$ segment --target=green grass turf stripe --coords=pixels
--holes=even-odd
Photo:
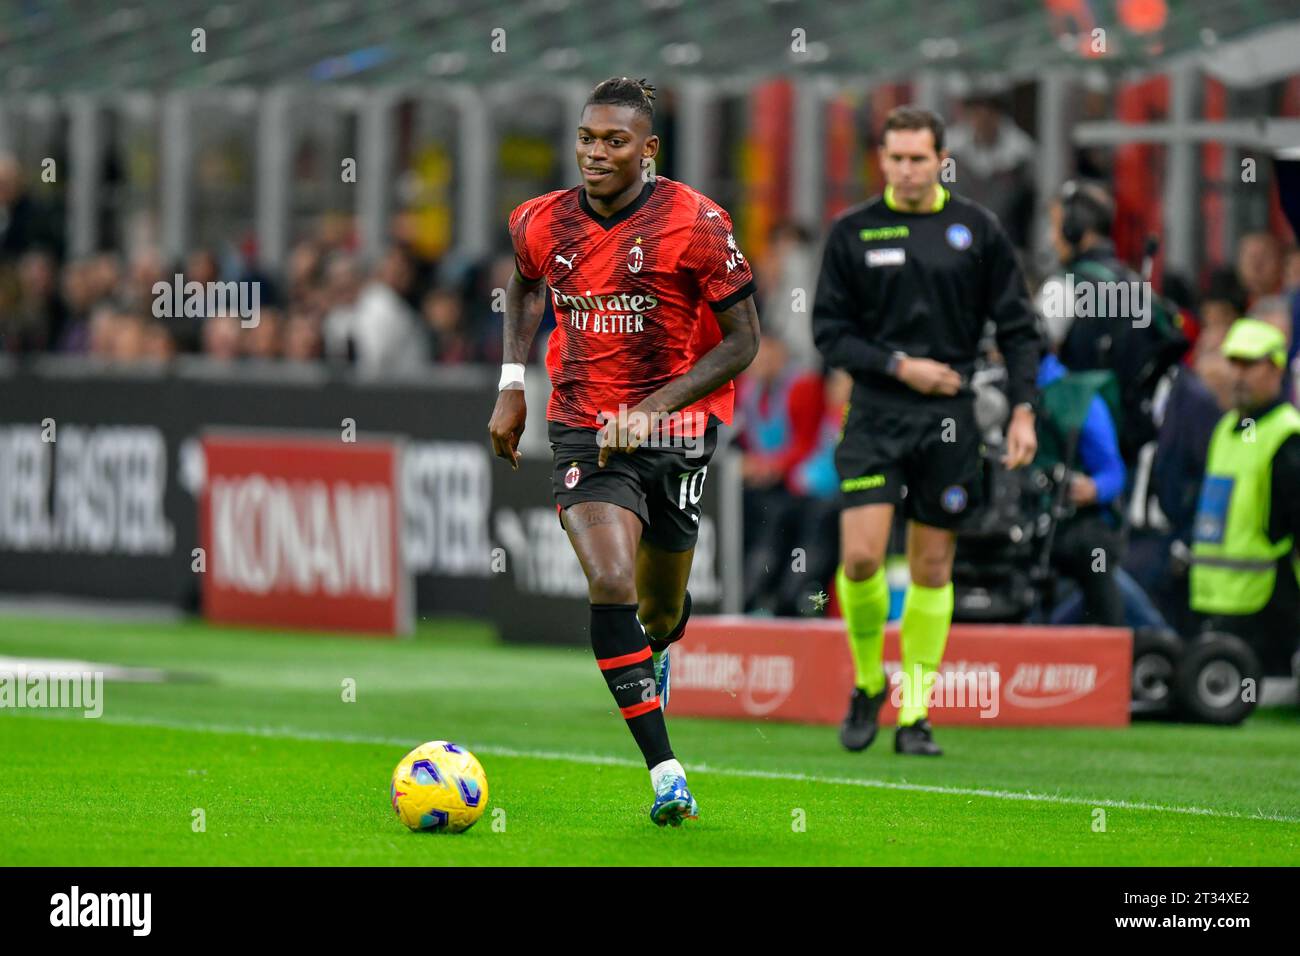
[[[97,661],[182,672],[192,680],[154,684],[105,682],[104,720],[63,719],[75,713],[0,712],[0,863],[133,864],[617,864],[1212,865],[1297,864],[1299,856],[1300,772],[1297,707],[1260,711],[1238,728],[1143,722],[1124,728],[938,727],[945,757],[927,761],[894,755],[888,728],[871,751],[851,755],[838,745],[834,729],[767,720],[710,720],[668,713],[674,749],[690,772],[703,815],[697,828],[667,836],[648,822],[649,778],[586,648],[500,644],[488,627],[464,621],[426,621],[410,641],[381,641],[217,627],[197,621],[157,623],[0,617],[0,655]],[[402,753],[433,737],[455,740],[478,752],[491,780],[491,808],[509,810],[509,840],[480,823],[464,839],[408,838],[388,808],[388,775]],[[191,807],[213,807],[207,839],[191,838],[188,815]],[[235,735],[152,728],[129,721],[230,728]],[[808,832],[791,833],[793,810],[808,811]],[[249,729],[301,736],[298,741],[248,733]],[[357,696],[347,703],[340,692],[350,678]],[[1126,807],[1179,808],[1171,814]]]
[[[1300,825],[1300,817],[1261,811],[1249,814],[1203,807],[1170,805],[1080,796],[908,783],[904,782],[739,768],[694,762],[687,768],[689,777],[709,774],[751,779],[872,788],[896,791],[1117,809],[1145,812],[1184,814],[1216,818],[1260,820]],[[413,744],[408,738],[363,735],[327,734],[284,728],[186,722],[120,717],[99,719],[100,723],[161,729],[275,738],[294,741],[409,747]],[[472,748],[476,754],[593,765],[644,768],[643,762],[618,757],[586,753],[531,750],[481,744]],[[83,718],[52,711],[41,715],[40,719],[79,720]]]
[[[1069,806],[712,775],[697,781],[703,817],[679,831],[657,829],[648,821],[649,787],[644,768],[486,754],[482,758],[492,785],[486,817],[464,836],[410,834],[393,817],[388,802],[388,774],[404,747],[74,721],[27,715],[0,720],[0,865],[673,865],[1151,865],[1252,865],[1294,862],[1300,848],[1295,829],[1262,820],[1218,820],[1197,816],[1107,810],[1106,832],[1093,831],[1094,811]],[[204,810],[206,830],[193,832],[192,810]]]

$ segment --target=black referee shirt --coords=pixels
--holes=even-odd
[[[940,187],[935,207],[920,213],[903,212],[893,207],[891,191],[843,212],[832,225],[824,251],[811,322],[816,345],[829,366],[847,370],[871,399],[898,399],[909,403],[942,400],[944,396],[923,396],[886,373],[887,364],[894,351],[947,363],[966,379],[961,394],[970,399],[970,382],[985,321],[994,321],[998,346],[1007,364],[1011,405],[1034,400],[1041,344],[1028,295],[1009,240],[991,212]]]

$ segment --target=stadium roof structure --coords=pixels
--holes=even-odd
[[[1149,67],[1177,55],[1211,56],[1223,43],[1256,36],[1298,16],[1294,0],[963,0],[919,5],[912,0],[281,0],[88,0],[74,3],[3,0],[0,11],[0,93],[135,90],[285,84],[467,82],[644,75],[661,82],[685,75],[748,78],[776,73],[900,77],[927,69],[1027,76],[1055,66]],[[203,52],[195,52],[197,31],[202,29]]]

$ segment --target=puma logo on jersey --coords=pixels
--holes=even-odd
[[[571,254],[567,262],[564,258],[557,254],[555,257],[556,261],[561,263],[571,270],[573,267],[573,261],[576,257],[576,254]]]

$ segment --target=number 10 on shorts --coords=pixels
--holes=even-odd
[[[678,505],[680,510],[686,511],[688,502],[688,494],[690,505],[698,505],[702,496],[703,485],[707,472],[707,465],[695,472],[684,473],[681,477]]]

